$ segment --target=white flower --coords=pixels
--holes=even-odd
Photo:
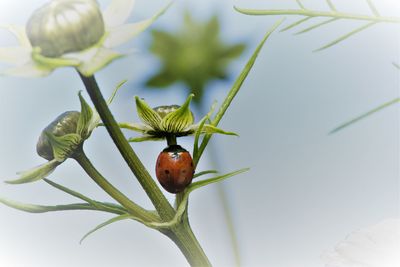
[[[135,23],[125,23],[134,7],[134,0],[113,0],[102,12],[95,0],[54,0],[35,11],[29,20],[26,27],[11,25],[0,27],[9,30],[17,39],[20,46],[6,47],[0,47],[0,61],[12,64],[12,68],[6,70],[4,74],[9,75],[29,77],[46,76],[59,67],[74,67],[85,76],[90,76],[116,59],[125,55],[112,49],[125,43],[150,26],[169,6],[164,8],[151,18]]]
[[[323,256],[326,261],[326,267],[400,267],[400,219],[388,219],[377,224],[351,233],[346,239],[338,244],[333,251]]]

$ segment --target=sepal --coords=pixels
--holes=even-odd
[[[53,150],[54,159],[58,160],[56,161],[62,162],[66,160],[67,158],[71,157],[78,148],[82,141],[82,138],[77,134],[68,134],[61,136],[56,136],[53,134],[49,132],[45,132],[46,135],[48,139]]]
[[[45,178],[51,174],[61,162],[60,162],[55,159],[53,159],[53,160],[29,170],[17,173],[20,177],[18,179],[14,180],[5,181],[6,183],[11,184],[20,184],[34,182],[42,179]]]
[[[143,122],[151,127],[155,130],[160,130],[160,127],[162,119],[161,119],[160,115],[149,106],[148,105],[145,101],[141,100],[137,95],[135,98],[136,102],[137,112],[139,117]]]
[[[163,118],[161,123],[161,127],[165,132],[172,133],[178,133],[185,132],[185,128],[186,129],[191,125],[192,125],[194,121],[194,117],[190,109],[190,104],[192,99],[194,95],[192,94],[191,93],[185,102],[181,107],[174,111],[168,114]]]

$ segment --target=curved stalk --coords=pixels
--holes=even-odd
[[[102,95],[94,76],[87,77],[78,72],[94,105],[102,120],[109,134],[126,162],[149,197],[160,216],[165,221],[170,221],[174,216],[175,211],[163,194],[139,159],[129,143],[126,139],[110,111],[106,102]]]
[[[85,171],[93,180],[97,184],[106,192],[119,203],[128,210],[131,215],[139,217],[146,221],[155,221],[159,220],[157,216],[141,207],[133,202],[104,178],[93,165],[82,150],[81,152],[75,153],[74,158]]]

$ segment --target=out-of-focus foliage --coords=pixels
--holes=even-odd
[[[195,94],[194,103],[200,104],[207,83],[216,79],[225,79],[228,77],[227,68],[229,63],[234,59],[241,55],[245,48],[245,43],[228,44],[222,40],[220,30],[220,23],[216,15],[204,22],[195,21],[187,11],[184,16],[184,22],[179,30],[175,32],[170,32],[159,30],[152,30],[153,39],[150,48],[151,52],[158,56],[161,61],[162,65],[159,71],[153,76],[147,80],[146,85],[151,88],[165,88],[177,82],[181,82],[186,85],[191,92]]]

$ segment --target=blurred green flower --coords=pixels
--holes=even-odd
[[[166,9],[166,7],[149,19],[134,23],[125,23],[134,7],[134,0],[113,0],[103,12],[95,0],[53,0],[34,12],[28,21],[26,27],[12,25],[0,27],[10,31],[18,40],[20,46],[8,47],[0,47],[0,62],[5,62],[15,66],[3,72],[4,74],[18,76],[30,77],[45,76],[60,67],[73,67],[86,76],[90,76],[110,63],[124,55],[112,49],[125,43],[150,26]]]
[[[245,48],[243,43],[231,45],[226,44],[221,38],[220,33],[220,24],[217,16],[214,16],[206,22],[195,22],[187,11],[184,17],[184,22],[181,29],[177,32],[170,33],[165,31],[157,30],[152,30],[153,40],[150,50],[160,58],[162,66],[158,73],[157,73],[146,82],[147,86],[156,88],[167,87],[177,82],[183,82],[196,96],[195,103],[199,104],[202,99],[204,89],[208,82],[217,79],[224,79],[228,78],[227,69],[228,64],[234,59],[241,55]]]

